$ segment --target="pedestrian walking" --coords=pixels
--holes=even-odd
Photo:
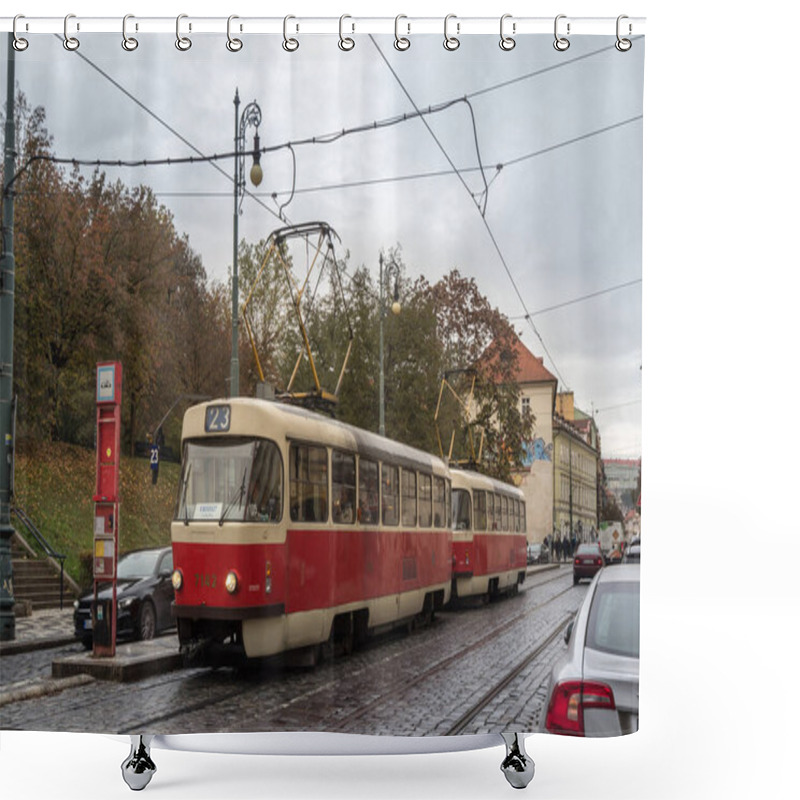
[[[555,555],[556,561],[561,561],[561,553],[562,545],[561,541],[560,536],[554,541],[554,545]]]

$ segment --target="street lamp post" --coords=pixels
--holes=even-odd
[[[0,456],[0,641],[9,641],[15,639],[15,628],[11,542],[14,530],[10,520],[14,437],[13,422],[13,344],[14,322],[14,287],[15,265],[13,239],[14,217],[14,197],[9,185],[15,172],[14,67],[15,49],[13,45],[13,35],[8,33],[7,106],[4,139],[4,182],[2,224],[2,254],[0,258],[0,441],[2,445]]]
[[[379,323],[379,434],[385,437],[385,390],[384,367],[384,320],[386,312],[384,294],[384,258],[382,252],[379,257],[379,302],[380,306]],[[386,266],[387,275],[394,275],[395,283],[392,307],[392,312],[396,315],[400,315],[401,307],[399,301],[398,280],[399,268],[392,258]]]
[[[232,307],[232,342],[230,382],[230,397],[236,397],[239,393],[239,370],[238,347],[239,320],[238,299],[238,221],[245,189],[244,167],[245,159],[245,133],[248,125],[253,125],[256,129],[253,148],[253,165],[250,172],[251,182],[258,187],[264,175],[260,164],[260,145],[258,131],[262,118],[261,109],[255,101],[249,103],[239,116],[240,99],[237,87],[234,100],[235,114],[234,202],[233,235]]]

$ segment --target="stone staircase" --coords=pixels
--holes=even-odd
[[[12,537],[11,546],[15,608],[15,614],[24,615],[30,612],[44,609],[59,608],[61,603],[60,570],[59,564],[45,557],[38,556],[22,538],[18,532]],[[68,609],[77,595],[74,583],[65,572],[64,577],[63,608]]]

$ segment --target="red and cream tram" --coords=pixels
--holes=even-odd
[[[176,614],[181,651],[202,661],[218,661],[218,655],[261,657],[299,648],[336,647],[345,651],[370,631],[401,622],[427,618],[450,600],[452,543],[449,472],[442,459],[297,407],[253,399],[240,398],[197,405],[186,412],[183,425],[183,463],[172,533]]]
[[[514,593],[525,579],[527,567],[526,514],[524,493],[518,488],[473,471],[451,468],[453,520],[453,600],[479,596],[491,597],[506,593]]]

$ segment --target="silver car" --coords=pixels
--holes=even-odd
[[[611,737],[638,731],[640,564],[623,564],[603,568],[592,580],[583,603],[567,630],[565,637],[568,646],[566,655],[555,664],[550,676],[547,710],[540,723],[542,731],[559,734],[592,737]]]

